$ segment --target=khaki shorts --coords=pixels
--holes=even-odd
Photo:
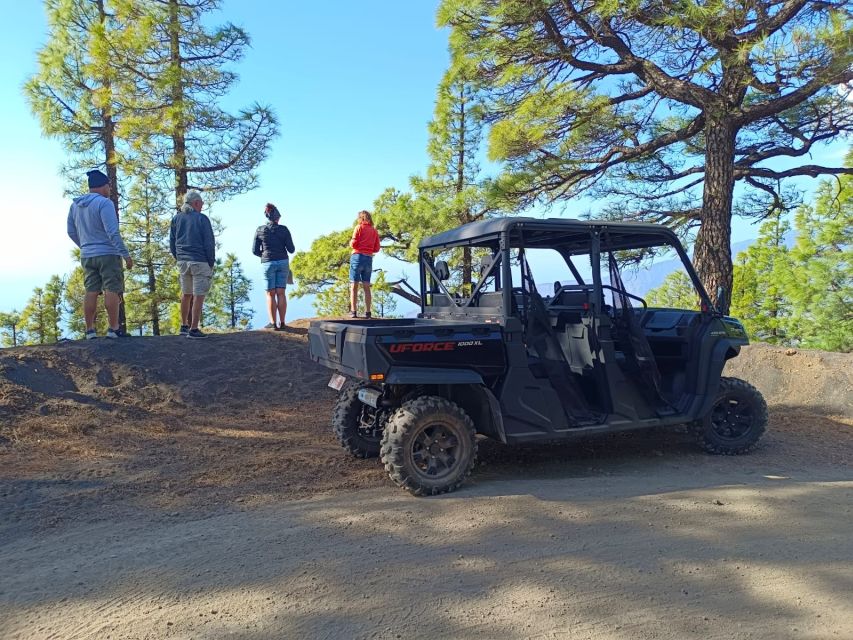
[[[93,257],[81,258],[81,262],[84,272],[84,285],[87,292],[109,292],[124,293],[124,284],[122,258],[117,255],[103,255]]]
[[[207,294],[210,288],[213,274],[213,269],[206,262],[184,261],[177,261],[180,277],[181,294],[188,295],[200,296]]]

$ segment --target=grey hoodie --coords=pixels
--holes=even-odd
[[[127,258],[129,253],[121,237],[119,230],[118,219],[115,208],[111,200],[97,193],[90,193],[74,199],[69,211],[67,222],[67,234],[81,250],[81,257],[85,258],[109,255],[117,255]]]

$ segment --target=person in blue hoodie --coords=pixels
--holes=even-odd
[[[180,277],[181,293],[181,321],[180,334],[192,339],[208,337],[198,327],[201,318],[204,300],[211,286],[215,261],[215,240],[211,223],[208,217],[201,213],[203,201],[199,191],[191,190],[185,194],[183,207],[172,219],[170,233],[170,252],[177,262]]]
[[[67,234],[80,249],[81,263],[84,273],[85,296],[84,300],[85,338],[92,339],[97,337],[95,326],[98,297],[103,291],[109,327],[106,334],[108,338],[122,337],[123,331],[119,327],[119,307],[124,288],[123,260],[128,269],[132,268],[133,262],[119,232],[118,218],[113,202],[109,199],[111,188],[108,177],[99,170],[87,171],[89,193],[74,199],[69,211],[67,222]]]

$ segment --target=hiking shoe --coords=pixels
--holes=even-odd
[[[190,329],[187,336],[190,339],[199,339],[208,337],[209,336],[198,329]]]
[[[372,316],[371,312],[366,312],[364,317],[367,319],[371,319],[372,317]]]
[[[356,311],[351,311],[349,315],[350,318],[357,318],[358,316]]]
[[[189,332],[189,326],[187,325],[180,325],[179,335],[183,336],[187,336]]]
[[[95,328],[90,330],[85,331],[85,339],[89,340],[98,338]]]
[[[106,337],[112,339],[116,339],[122,337],[127,337],[128,334],[120,329],[113,330],[111,328],[107,330]]]
[[[274,331],[286,331],[286,325],[282,324],[275,327]]]
[[[263,328],[266,330],[274,330],[277,328],[275,324],[271,323],[267,323]]]

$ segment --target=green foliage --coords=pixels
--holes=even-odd
[[[774,344],[789,344],[791,339],[787,326],[791,312],[789,295],[791,274],[798,266],[791,259],[786,243],[786,235],[791,227],[779,214],[772,217],[760,227],[757,241],[741,254],[734,270],[734,281],[731,314],[743,321],[748,332],[757,339]]]
[[[48,311],[47,319],[48,323],[46,328],[47,332],[47,337],[49,342],[57,342],[63,333],[61,327],[63,319],[63,298],[65,290],[65,281],[58,275],[53,275],[46,284],[44,288],[44,303]]]
[[[165,333],[177,333],[178,325],[172,326],[168,320],[170,307],[178,304],[180,291],[175,263],[169,252],[169,237],[172,209],[166,204],[169,200],[162,187],[142,175],[130,188],[122,222],[122,235],[134,261],[134,268],[125,274],[125,298],[129,330],[158,335]]]
[[[36,286],[31,297],[22,311],[21,321],[26,344],[44,344],[55,341],[50,339],[52,322],[51,309],[47,302],[44,289]]]
[[[4,347],[13,347],[19,345],[21,338],[21,332],[22,328],[21,323],[22,318],[21,313],[16,310],[9,312],[0,312],[0,343]]]
[[[228,253],[223,261],[217,265],[210,293],[205,302],[206,326],[223,330],[229,329],[233,330],[249,328],[254,312],[246,306],[249,301],[252,285],[250,279],[245,275],[241,264],[234,253]]]
[[[108,19],[101,2],[72,2],[65,0],[44,0],[50,31],[44,47],[37,53],[38,65],[36,73],[25,83],[24,92],[32,111],[38,117],[44,134],[60,139],[68,151],[72,153],[71,166],[77,168],[94,164],[115,164],[117,157],[108,157],[114,144],[114,129],[113,116],[123,108],[116,98],[116,85],[121,83],[120,66],[115,59],[111,59],[109,50],[114,46],[120,49],[122,25]]]
[[[723,247],[729,245],[732,214],[760,217],[791,210],[792,203],[783,182],[787,178],[851,172],[843,168],[803,163],[795,159],[810,157],[812,146],[853,131],[853,48],[849,45],[853,18],[846,1],[782,3],[777,0],[758,0],[748,3],[591,0],[580,4],[555,0],[443,0],[438,12],[439,25],[451,27],[451,48],[477,73],[470,78],[480,86],[490,124],[489,156],[505,169],[492,184],[495,198],[512,208],[567,199],[585,192],[597,199],[596,214],[667,224],[684,236],[697,229],[694,258],[699,275],[712,297],[719,284],[731,289],[732,263]],[[768,168],[768,159],[795,158],[785,169]],[[745,196],[733,207],[735,182]]]
[[[69,337],[77,339],[84,337],[86,331],[83,309],[85,295],[84,274],[83,268],[79,264],[72,269],[65,281],[64,300],[67,317],[66,327]],[[103,296],[98,299],[99,308],[96,316],[95,327],[99,335],[104,335],[108,327],[106,312],[103,306]],[[79,250],[75,250],[74,254],[79,261]]]
[[[65,290],[65,283],[59,275],[53,275],[45,286],[34,288],[33,293],[20,315],[15,312],[6,315],[2,325],[8,329],[12,324],[12,342],[31,344],[42,344],[55,343],[60,339],[63,316],[63,307],[62,303]]]
[[[773,343],[847,352],[853,351],[853,197],[853,180],[845,175],[838,181],[826,181],[821,184],[813,204],[799,208],[794,219],[795,246],[789,250],[783,240],[789,224],[777,216],[761,226],[758,242],[739,255],[735,264],[732,314],[742,319],[752,338]]]
[[[344,316],[350,311],[350,295],[349,270],[347,265],[343,265],[330,272],[325,280],[327,284],[318,289],[315,300],[313,304],[316,312],[319,316]],[[298,297],[299,286],[293,296]]]
[[[796,268],[791,274],[788,288],[793,307],[790,323],[792,334],[796,335],[801,345],[805,347],[848,352],[853,351],[853,196],[853,179],[844,176],[839,183],[823,182],[814,205],[800,207],[795,218],[797,241],[790,253]]]
[[[393,317],[397,307],[397,302],[393,294],[392,288],[388,285],[384,271],[380,271],[372,284],[372,313],[374,317],[386,318]]]
[[[314,305],[316,313],[320,316],[346,316],[350,310],[350,287],[348,266],[341,266],[329,280],[329,284],[318,291]],[[374,317],[393,317],[397,305],[391,286],[387,282],[385,272],[380,270],[376,274],[371,285],[372,299],[372,305],[371,312]],[[364,298],[361,286],[359,286],[359,307],[363,313]]]
[[[699,310],[699,299],[693,284],[688,275],[683,271],[678,270],[668,275],[660,286],[649,291],[644,297],[649,307],[657,307],[695,310]]]
[[[277,119],[271,107],[255,103],[234,114],[219,107],[219,101],[226,96],[238,78],[230,65],[241,60],[251,41],[246,31],[230,23],[212,27],[211,22],[222,3],[216,0],[112,0],[117,20],[127,24],[125,36],[144,49],[143,53],[126,57],[135,83],[133,112],[122,122],[130,132],[128,142],[145,166],[171,176],[177,205],[189,188],[203,189],[208,200],[229,198],[257,187],[257,168],[267,155],[271,141],[277,136]]]

